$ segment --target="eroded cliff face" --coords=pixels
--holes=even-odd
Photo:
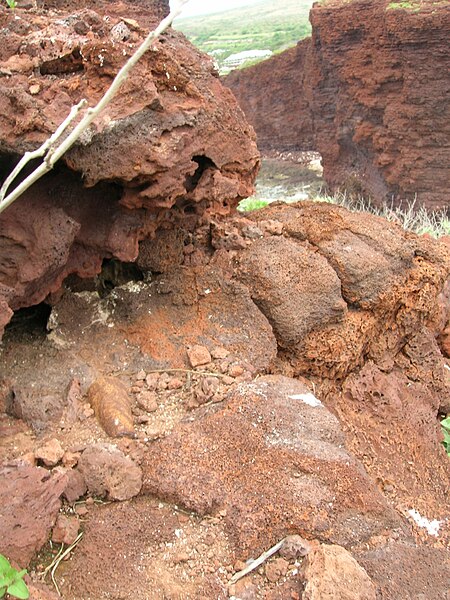
[[[257,132],[258,146],[262,151],[273,150],[315,150],[312,126],[312,112],[309,105],[309,100],[304,92],[308,75],[306,63],[311,40],[307,39],[299,42],[297,46],[258,64],[243,70],[235,70],[224,78],[225,84],[231,88],[246,116]]]
[[[322,154],[325,179],[332,189],[343,188],[370,196],[377,202],[411,200],[436,210],[448,206],[447,172],[449,161],[450,110],[446,98],[449,86],[450,61],[447,49],[450,23],[450,8],[446,2],[430,0],[407,9],[395,8],[385,0],[344,2],[332,0],[322,3],[315,3],[311,12],[312,38],[294,50],[287,51],[285,58],[277,57],[278,62],[268,61],[226,79],[255,127],[264,150],[272,122],[282,133],[279,149],[283,149],[296,114],[299,124],[312,122],[316,149]],[[273,66],[289,62],[288,77],[284,86],[282,73]],[[302,132],[298,137],[296,150],[309,149]],[[288,115],[285,126],[279,125],[280,114]],[[289,75],[297,69],[297,80]],[[283,112],[277,110],[282,104]]]
[[[259,160],[253,133],[229,90],[222,86],[210,60],[198,52],[178,33],[170,31],[163,35],[137,65],[112,102],[55,169],[0,215],[0,331],[16,309],[41,302],[50,293],[58,290],[66,276],[73,273],[89,278],[99,272],[104,258],[116,257],[123,261],[133,261],[137,258],[139,241],[153,236],[158,228],[170,228],[180,221],[188,230],[208,215],[224,214],[242,198],[251,194]],[[145,37],[147,30],[167,12],[168,3],[142,2],[132,8],[127,4],[99,3],[95,10],[86,7],[69,13],[66,4],[52,3],[49,8],[10,11],[0,6],[1,39],[0,46],[0,173],[6,177],[19,155],[40,145],[66,117],[72,105],[87,97],[91,107],[99,100],[117,72]]]

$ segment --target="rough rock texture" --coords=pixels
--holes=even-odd
[[[58,290],[66,276],[72,273],[85,277],[99,273],[103,259],[114,257],[124,261],[133,261],[137,258],[139,241],[153,236],[159,227],[170,229],[178,218],[188,230],[204,215],[225,213],[241,198],[250,195],[258,164],[258,157],[253,132],[246,122],[230,91],[220,84],[210,60],[199,53],[176,32],[170,31],[164,35],[140,61],[115,98],[79,143],[63,158],[64,162],[0,215],[0,328],[10,319],[12,310],[40,302],[51,292]],[[85,96],[92,105],[98,101],[116,73],[144,37],[145,31],[137,21],[128,22],[130,3],[115,5],[100,3],[99,13],[87,8],[69,14],[63,7],[49,11],[8,10],[0,5],[1,36],[0,41],[0,168],[3,175],[8,173],[17,156],[43,142],[68,113],[70,106]],[[167,3],[140,3],[132,11],[139,20],[142,4],[142,25],[148,25],[153,6],[159,15]]]
[[[207,600],[231,596],[253,600],[299,600],[303,591],[294,546],[233,586],[226,588],[232,573],[242,569],[246,560],[293,533],[301,555],[323,543],[343,546],[369,575],[381,600],[444,598],[447,593],[450,522],[448,459],[441,444],[439,418],[450,402],[448,370],[438,344],[448,318],[448,292],[442,289],[450,269],[449,247],[444,244],[408,233],[381,219],[329,205],[306,203],[271,207],[247,217],[232,217],[174,236],[184,244],[162,262],[169,238],[152,247],[161,274],[145,274],[145,280],[123,282],[122,273],[104,274],[99,296],[92,282],[77,281],[78,291],[67,290],[55,303],[47,327],[16,319],[5,335],[0,350],[1,365],[0,404],[9,414],[0,414],[0,462],[19,466],[31,462],[42,443],[12,409],[24,407],[31,426],[35,417],[46,427],[46,439],[57,438],[66,450],[61,463],[71,469],[61,491],[73,501],[87,490],[79,466],[90,453],[94,467],[107,438],[87,401],[87,388],[99,377],[114,377],[128,389],[136,437],[117,439],[117,449],[145,473],[140,494],[123,503],[77,503],[76,512],[83,521],[84,538],[57,575],[65,600],[102,599],[133,596],[136,600]],[[120,481],[125,472],[111,462],[97,471],[94,485]],[[44,422],[45,410],[35,408],[50,396],[58,409]]]
[[[99,443],[88,446],[81,456],[78,467],[86,483],[88,489],[91,494],[102,497],[106,496],[112,500],[127,500],[137,495],[141,489],[142,481],[142,474],[140,469],[130,458],[125,456],[117,447],[111,444],[103,444]]]
[[[342,600],[377,600],[377,589],[365,571],[356,561],[348,551],[338,545],[322,545],[314,549],[308,554],[302,567],[302,576],[305,580],[305,586],[302,596],[302,600],[323,600],[327,598],[338,598]]]
[[[448,509],[447,491],[450,484],[448,459],[442,448],[438,414],[446,411],[450,398],[450,383],[447,366],[435,339],[436,333],[443,322],[439,299],[443,285],[450,273],[450,258],[447,245],[408,233],[382,219],[366,214],[350,213],[344,209],[323,204],[302,203],[294,206],[273,206],[254,215],[253,220],[278,219],[282,221],[285,238],[269,238],[257,241],[240,255],[238,274],[249,287],[252,297],[270,321],[280,347],[281,368],[287,373],[314,378],[320,385],[320,396],[339,417],[345,428],[349,447],[392,498],[401,499],[406,507],[416,509],[430,519],[442,518]],[[315,269],[305,269],[305,255]],[[324,295],[323,300],[315,285],[319,283]],[[415,461],[403,460],[407,456],[415,456]],[[276,282],[276,290],[271,289],[271,281]],[[422,466],[418,473],[416,459]]]
[[[117,503],[95,507],[85,525],[83,541],[78,547],[67,567],[65,580],[61,585],[63,597],[72,600],[120,598],[132,598],[136,600],[162,600],[168,598],[175,600],[227,600],[226,586],[220,583],[214,569],[199,579],[187,575],[190,570],[184,545],[189,530],[192,526],[186,514],[178,513],[167,505],[144,497],[138,497],[131,502]],[[206,554],[209,549],[203,542],[205,533],[197,530],[196,541],[202,556],[202,565],[214,563]],[[217,548],[220,558],[224,549]]]
[[[396,600],[400,598],[407,600],[446,600],[450,592],[450,556],[447,548],[415,547],[404,543],[392,541],[375,549],[359,551],[355,556],[359,563],[366,571],[379,590],[380,596],[383,600]]]
[[[193,422],[180,423],[170,436],[153,444],[147,452],[143,465],[144,478],[143,492],[153,494],[203,515],[225,510],[227,529],[241,559],[250,551],[257,554],[289,533],[316,535],[320,531],[321,538],[347,545],[389,528],[400,526],[400,522],[359,464],[345,451],[343,434],[335,417],[321,404],[311,406],[309,389],[297,381],[279,376],[269,376],[238,386],[221,408],[208,411]]]
[[[17,562],[22,568],[26,567],[34,555],[46,542],[51,529],[55,522],[61,505],[60,497],[64,489],[66,481],[65,473],[50,473],[41,467],[5,467],[0,470],[0,553]]]
[[[306,39],[299,42],[296,47],[287,50],[249,68],[234,71],[223,78],[224,84],[232,90],[247,118],[256,131],[258,147],[261,151],[315,150],[313,126],[313,116],[305,91],[310,73],[308,72],[307,57],[309,52],[310,40]]]
[[[445,99],[449,88],[450,59],[447,50],[448,33],[450,26],[450,8],[445,1],[418,2],[418,7],[392,9],[388,0],[357,0],[349,2],[331,0],[315,3],[311,11],[312,34],[311,43],[304,42],[295,50],[288,50],[285,54],[227,77],[225,81],[235,93],[255,129],[264,150],[271,131],[280,132],[279,150],[294,145],[290,135],[297,130],[293,123],[296,116],[298,125],[305,128],[299,134],[296,149],[309,149],[311,145],[309,132],[312,124],[315,149],[321,153],[325,179],[333,189],[341,188],[371,196],[376,202],[410,200],[437,209],[449,206],[447,190],[447,166],[450,161],[448,141],[450,130],[449,106]],[[288,78],[280,67],[287,68]]]

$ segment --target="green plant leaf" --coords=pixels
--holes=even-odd
[[[442,421],[441,422],[441,426],[446,429],[449,430],[450,430],[450,416],[448,417]]]
[[[3,598],[5,596],[7,588],[5,587],[0,587],[0,598]]]
[[[10,566],[7,572],[3,571],[0,576],[0,587],[7,587],[12,583],[13,583],[15,579],[16,571],[11,567]]]
[[[12,568],[9,561],[8,561],[4,555],[0,554],[0,574],[2,574],[8,571],[8,569],[10,569]]]
[[[29,597],[29,592],[27,587],[23,579],[19,579],[7,588],[8,594],[17,598],[21,600],[27,600]]]

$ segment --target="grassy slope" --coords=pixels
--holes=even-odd
[[[263,50],[268,49],[274,52],[279,52],[294,45],[301,39],[309,35],[311,30],[308,18],[310,8],[313,0],[284,0],[278,3],[271,0],[262,0],[257,4],[220,13],[178,19],[175,23],[175,28],[181,31],[201,50],[214,55],[220,65],[222,60],[231,54],[245,50]]]

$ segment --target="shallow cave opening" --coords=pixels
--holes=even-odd
[[[111,258],[109,259],[104,259],[102,265],[102,269],[99,275],[95,279],[95,286],[97,291],[101,297],[108,295],[108,293],[116,287],[123,285],[132,281],[144,281],[144,272],[133,262],[123,262],[117,259]]]
[[[217,168],[214,162],[208,157],[204,155],[196,155],[192,157],[192,161],[198,165],[193,175],[187,175],[185,179],[184,187],[188,193],[193,191],[196,187],[202,175],[206,169],[211,168]]]
[[[11,336],[17,337],[18,336],[28,335],[32,337],[39,337],[47,334],[47,324],[52,308],[49,304],[43,302],[36,305],[19,309],[15,311],[11,320],[5,328],[4,340]]]

